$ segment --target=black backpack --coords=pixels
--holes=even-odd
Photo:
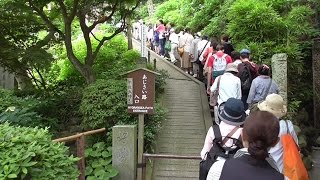
[[[252,77],[251,72],[247,64],[244,63],[243,68],[240,72],[239,77],[241,81],[241,89],[243,94],[248,94],[250,90],[253,78]]]
[[[225,138],[232,139],[233,139],[233,145],[236,145],[236,148],[231,150],[231,147],[222,147],[222,142],[223,142],[219,126],[217,125],[213,125],[213,130],[215,137],[213,141],[213,145],[209,152],[207,152],[206,156],[206,160],[202,160],[200,163],[199,176],[199,180],[206,180],[209,171],[214,162],[216,162],[218,157],[222,157],[226,159],[233,157],[233,156],[239,149],[243,147],[242,145],[241,136],[237,139],[228,136]],[[233,134],[229,135],[232,136],[232,135]]]

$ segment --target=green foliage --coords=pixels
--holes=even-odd
[[[113,80],[115,79],[103,80],[102,79],[97,81],[85,89],[84,92],[83,97],[80,108],[80,112],[83,114],[83,118],[82,125],[85,129],[92,129],[100,127],[111,127],[119,121],[129,122],[134,119],[127,113],[126,94],[126,84],[124,80]]]
[[[91,180],[108,180],[116,176],[117,176],[118,172],[111,164],[112,160],[112,147],[107,147],[107,144],[103,142],[99,142],[95,144],[90,148],[85,149],[86,169],[85,175],[86,173],[86,179]]]
[[[6,110],[9,107],[14,106],[12,107],[25,108],[33,108],[39,104],[39,101],[29,96],[28,96],[24,98],[15,96],[13,91],[7,90],[0,88],[0,112],[2,112]]]
[[[32,179],[37,180],[56,179],[60,180],[69,179],[77,179],[78,171],[75,163],[79,159],[68,155],[68,148],[60,143],[53,143],[47,129],[19,127],[10,126],[9,123],[0,124],[0,135],[1,139],[0,144],[0,179]]]
[[[57,123],[55,118],[45,118],[41,117],[38,113],[26,108],[19,109],[14,107],[9,107],[6,111],[0,114],[0,123],[9,122],[12,124],[17,125],[28,127],[51,127],[52,129],[56,129]]]

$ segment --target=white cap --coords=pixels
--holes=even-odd
[[[197,32],[196,34],[197,36],[201,37],[201,32]]]

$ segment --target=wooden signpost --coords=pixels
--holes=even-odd
[[[134,114],[138,114],[139,119],[138,124],[138,167],[143,166],[142,162],[142,158],[144,146],[144,114],[154,114],[155,88],[155,75],[161,75],[145,68],[142,68],[131,71],[127,72],[127,95],[128,113]],[[142,175],[142,170],[140,167],[137,173],[137,179],[141,179]]]

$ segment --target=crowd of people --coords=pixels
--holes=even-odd
[[[208,37],[198,32],[194,34],[187,28],[178,32],[175,28],[160,20],[154,29],[151,25],[148,30],[147,37],[148,46],[161,56],[174,64],[180,60],[182,70],[198,79],[206,84],[206,89],[214,116],[212,127],[210,127],[207,133],[202,151],[200,153],[202,160],[200,164],[200,180],[204,179],[211,180],[225,179],[230,180],[237,179],[241,180],[260,179],[292,179],[292,173],[288,175],[284,169],[284,147],[283,142],[279,140],[283,135],[287,134],[292,137],[292,141],[298,148],[298,139],[291,121],[282,119],[287,113],[286,103],[279,94],[279,88],[276,82],[272,78],[271,68],[265,64],[258,65],[254,63],[249,49],[235,50],[228,36],[224,35],[218,40],[213,37],[210,41]],[[308,177],[304,173],[304,178],[297,178],[303,180]]]

